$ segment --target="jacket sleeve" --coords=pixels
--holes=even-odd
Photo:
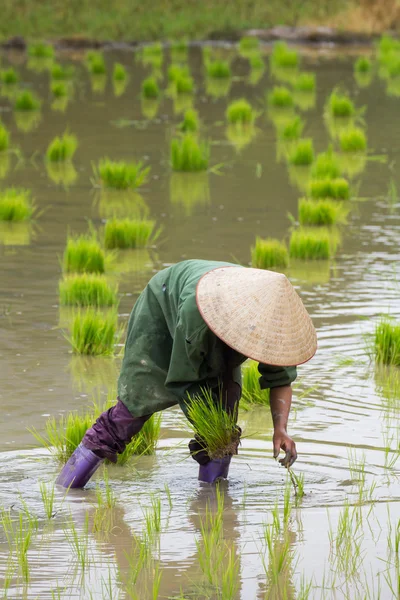
[[[259,363],[258,370],[261,375],[259,381],[261,389],[269,389],[282,386],[289,385],[297,378],[297,370],[295,366],[289,367],[278,367]]]

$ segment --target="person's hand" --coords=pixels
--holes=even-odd
[[[273,439],[274,458],[277,459],[281,450],[285,451],[285,457],[279,460],[280,464],[287,468],[291,467],[297,458],[297,454],[295,442],[291,438],[284,429],[275,429]]]

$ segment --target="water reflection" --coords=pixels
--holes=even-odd
[[[12,223],[0,222],[0,244],[7,246],[26,246],[30,244],[33,236],[33,224],[26,222]]]
[[[148,119],[153,119],[157,116],[159,109],[160,105],[160,101],[156,99],[150,99],[142,98],[141,101],[141,111],[144,117]]]
[[[42,119],[42,115],[41,111],[35,110],[27,112],[14,111],[14,116],[17,127],[19,130],[25,133],[29,133],[38,127]]]
[[[172,204],[184,209],[185,216],[191,216],[196,207],[205,206],[209,205],[211,201],[210,194],[208,172],[202,173],[173,173],[170,178],[170,200]]]
[[[53,163],[47,160],[46,165],[46,169],[48,177],[57,185],[61,185],[67,188],[75,183],[78,178],[78,174],[72,162],[68,161],[63,163]]]
[[[94,198],[94,205],[98,207],[99,215],[104,219],[109,219],[114,217],[119,218],[139,218],[148,216],[149,212],[149,208],[143,197],[137,192],[130,190],[123,191],[115,190],[108,190],[104,189],[97,192]]]

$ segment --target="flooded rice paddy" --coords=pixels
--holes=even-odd
[[[57,56],[61,63],[75,65],[72,89],[64,103],[50,97],[48,71],[36,72],[22,54],[3,54],[2,67],[14,65],[23,86],[35,91],[43,101],[40,112],[16,120],[9,91],[2,89],[0,118],[10,131],[12,151],[0,155],[0,187],[21,186],[31,189],[38,209],[32,224],[0,224],[0,505],[4,508],[0,530],[0,593],[9,598],[69,598],[212,599],[399,598],[400,476],[400,374],[392,368],[377,367],[367,354],[368,337],[382,312],[400,317],[399,258],[400,213],[398,164],[400,159],[400,98],[390,94],[375,71],[368,86],[360,87],[353,74],[355,55],[325,50],[304,50],[302,68],[316,73],[316,90],[295,109],[306,121],[304,136],[312,138],[317,152],[326,150],[331,139],[324,113],[326,99],[338,84],[348,90],[358,109],[365,105],[364,124],[368,137],[368,156],[344,159],[352,189],[348,222],[340,227],[341,245],[331,261],[292,262],[286,273],[299,292],[318,330],[319,350],[311,362],[299,368],[289,428],[300,453],[293,472],[304,475],[304,496],[296,499],[284,471],[272,458],[272,423],[267,409],[260,407],[240,414],[244,437],[239,456],[233,458],[229,482],[215,488],[197,482],[197,464],[187,455],[189,435],[176,408],[164,413],[157,454],[131,460],[125,467],[108,467],[109,484],[102,471],[81,491],[55,490],[54,506],[43,500],[61,467],[47,451],[38,447],[28,427],[43,431],[46,418],[89,407],[93,399],[113,392],[121,359],[73,356],[63,332],[69,317],[58,307],[60,264],[68,232],[86,233],[89,220],[99,230],[111,215],[128,216],[143,206],[164,230],[153,248],[117,253],[109,276],[120,285],[119,322],[126,322],[137,295],[155,271],[187,257],[250,263],[250,249],[256,236],[288,239],[304,181],[307,169],[288,167],[277,142],[276,123],[280,116],[267,108],[265,94],[279,82],[267,67],[258,79],[250,75],[248,61],[231,49],[218,50],[231,58],[233,76],[228,85],[206,81],[201,47],[192,47],[188,59],[196,89],[192,99],[163,96],[157,101],[142,101],[140,84],[151,71],[132,51],[106,52],[107,77],[90,77],[80,53]],[[184,108],[192,102],[200,115],[203,137],[210,140],[210,170],[195,175],[172,172],[169,162],[169,145]],[[149,181],[136,193],[107,193],[94,186],[92,165],[103,158],[143,160],[151,169]],[[237,139],[228,131],[224,114],[230,99],[247,98],[258,113],[252,137]],[[80,144],[72,163],[63,168],[44,161],[48,143],[67,129],[77,135]],[[129,76],[125,87],[111,80],[113,63],[124,63]],[[99,511],[99,496],[111,488],[110,508]],[[158,83],[166,89],[167,50]],[[7,514],[16,522],[11,536]]]

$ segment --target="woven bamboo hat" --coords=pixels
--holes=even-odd
[[[227,266],[209,271],[198,282],[196,293],[196,302],[203,319],[211,330],[229,346],[240,353],[261,363],[279,366],[292,366],[301,364],[312,358],[317,348],[317,340],[315,328],[300,298],[286,276],[280,273],[259,269]]]

